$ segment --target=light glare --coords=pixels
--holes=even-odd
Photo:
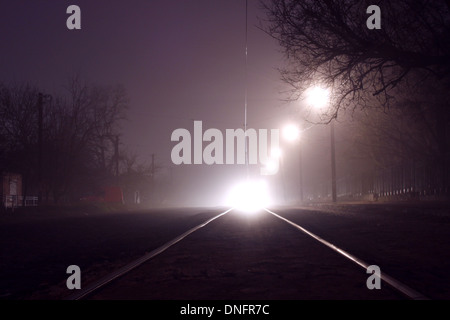
[[[285,126],[283,130],[283,135],[286,140],[290,141],[294,141],[300,138],[300,131],[298,127],[295,125],[291,124],[286,126]]]
[[[317,86],[308,90],[307,95],[308,103],[314,107],[319,109],[324,107],[328,104],[329,100],[330,93],[328,89],[325,89]]]
[[[271,151],[271,157],[275,159],[277,159],[281,158],[282,154],[282,150],[279,148],[272,148]]]
[[[234,186],[229,193],[227,201],[227,205],[245,212],[255,212],[269,205],[269,193],[267,184],[262,180],[246,180]]]

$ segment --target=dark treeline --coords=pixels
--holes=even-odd
[[[18,173],[22,175],[23,192],[24,196],[31,195],[35,196],[40,195],[43,203],[55,203],[76,201],[85,196],[100,195],[107,185],[120,185],[130,193],[134,192],[126,188],[135,189],[140,187],[146,178],[149,168],[138,164],[134,159],[123,150],[118,151],[118,140],[121,135],[121,123],[126,119],[127,97],[125,89],[121,86],[108,86],[88,85],[75,76],[64,88],[59,95],[48,95],[39,88],[26,84],[0,84],[0,171]]]

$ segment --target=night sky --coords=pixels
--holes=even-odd
[[[161,168],[160,175],[171,175],[181,187],[178,199],[194,203],[207,199],[213,203],[218,200],[205,195],[206,192],[220,193],[234,175],[243,172],[239,166],[173,166],[170,157],[171,149],[176,143],[170,141],[171,132],[180,127],[193,131],[193,120],[202,120],[204,128],[234,129],[243,127],[246,80],[245,49],[246,41],[245,0],[203,0],[177,1],[173,0],[93,1],[20,1],[2,1],[0,19],[1,65],[0,82],[29,82],[49,94],[61,92],[69,76],[78,75],[89,83],[104,85],[124,84],[129,98],[128,121],[123,124],[124,134],[121,138],[121,148],[137,154],[140,162],[150,163],[152,153],[156,154],[156,162]],[[283,102],[281,93],[284,89],[277,68],[283,65],[284,60],[276,41],[257,27],[265,16],[259,2],[251,0],[248,9],[248,53],[247,76],[248,100],[248,127],[253,128],[280,128],[292,111],[292,107]],[[81,30],[67,30],[67,6],[75,4],[81,8]],[[196,190],[194,197],[187,190]]]

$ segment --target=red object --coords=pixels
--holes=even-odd
[[[105,194],[104,201],[110,203],[123,203],[123,193],[121,188],[116,186],[110,186],[105,188]]]

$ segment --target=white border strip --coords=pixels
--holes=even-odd
[[[266,208],[263,209],[278,218],[284,221],[320,242],[335,251],[339,253],[360,266],[367,270],[369,264],[349,253],[343,250],[329,242],[309,231],[300,226],[293,222],[275,213]],[[402,283],[391,277],[381,272],[380,278],[397,290],[414,300],[429,300],[429,298]]]
[[[197,226],[190,229],[172,240],[152,251],[146,254],[140,258],[107,275],[95,282],[91,284],[86,288],[71,295],[63,300],[79,300],[83,298],[102,287],[116,279],[124,275],[159,254],[163,252],[170,247],[182,240],[186,237],[192,233],[205,226],[216,219],[230,212],[234,208],[232,208],[223,212],[201,224]]]

